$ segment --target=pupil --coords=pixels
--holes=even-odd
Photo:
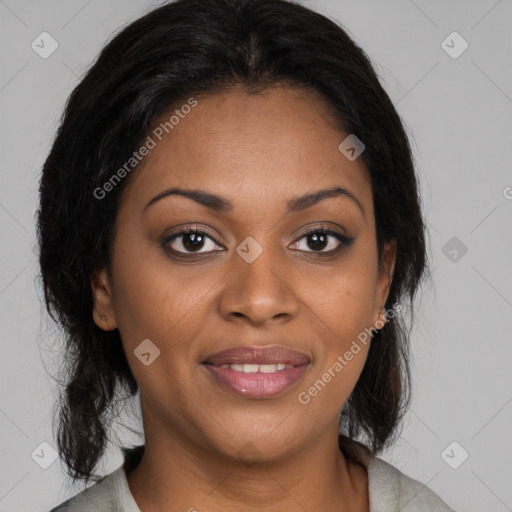
[[[185,239],[184,245],[187,250],[192,250],[197,249],[202,247],[200,246],[203,242],[202,238],[203,238],[201,234],[195,234],[193,233],[188,235]]]
[[[321,249],[325,248],[326,236],[322,234],[321,235],[315,234],[309,236],[314,240],[314,244],[310,244],[310,248],[317,249]]]

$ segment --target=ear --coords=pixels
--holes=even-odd
[[[397,243],[395,239],[385,244],[383,248],[381,260],[378,272],[378,276],[376,288],[376,293],[374,302],[373,321],[374,326],[378,320],[381,325],[383,318],[381,315],[389,294],[390,289],[393,277],[397,250]]]
[[[117,324],[114,311],[112,289],[110,281],[106,269],[101,269],[93,273],[91,277],[91,285],[93,300],[93,319],[97,326],[106,331],[110,331],[117,328]]]

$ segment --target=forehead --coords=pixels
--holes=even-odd
[[[371,202],[371,187],[369,177],[362,158],[351,161],[337,148],[349,134],[341,130],[334,119],[329,106],[318,94],[298,89],[272,88],[258,94],[250,94],[236,89],[209,96],[195,96],[195,107],[182,109],[178,106],[160,116],[148,133],[154,142],[154,147],[137,167],[124,194],[124,200],[141,209],[153,197],[169,187],[194,188],[206,189],[231,199],[235,205],[267,197],[273,205],[278,197],[283,200],[315,189],[339,186],[346,188],[358,196],[361,202]]]

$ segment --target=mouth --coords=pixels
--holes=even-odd
[[[238,347],[218,352],[207,358],[202,364],[216,383],[220,383],[224,388],[244,397],[257,399],[270,398],[283,393],[298,382],[311,362],[310,358],[306,354],[279,346],[268,346],[266,347]]]

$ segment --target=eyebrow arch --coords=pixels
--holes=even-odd
[[[226,198],[198,189],[185,189],[173,187],[160,193],[149,201],[143,208],[144,213],[149,206],[168,196],[175,195],[186,197],[210,209],[220,212],[232,212],[234,208],[233,203]],[[364,218],[364,209],[358,198],[348,190],[341,187],[333,187],[328,189],[323,189],[290,199],[287,203],[286,212],[291,213],[302,211],[311,207],[325,199],[340,196],[344,196],[350,198],[358,207],[361,211]]]

